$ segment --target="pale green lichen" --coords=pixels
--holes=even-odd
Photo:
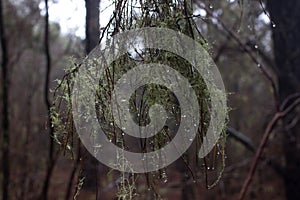
[[[200,123],[199,132],[196,138],[196,143],[201,145],[204,134],[207,130],[210,119],[210,94],[201,75],[194,70],[190,63],[170,52],[159,50],[147,49],[142,52],[134,56],[129,54],[124,55],[116,60],[106,69],[102,79],[97,87],[96,99],[97,117],[99,122],[106,135],[110,140],[115,141],[118,146],[123,148],[127,147],[121,130],[116,128],[111,111],[109,106],[111,93],[116,82],[122,75],[135,66],[140,63],[149,63],[154,62],[164,64],[172,67],[189,80],[198,98],[200,109]],[[122,19],[118,21],[124,29],[129,29],[147,26],[152,26],[170,28],[184,33],[193,38],[202,45],[204,49],[209,50],[209,45],[195,28],[195,22],[185,14],[183,6],[176,3],[168,4],[172,1],[147,1],[141,1],[148,6],[131,16],[127,15],[124,10],[116,10],[116,13],[131,19]],[[54,97],[54,103],[51,109],[51,118],[52,124],[55,128],[55,141],[68,151],[73,155],[74,151],[72,143],[74,129],[72,113],[72,109],[71,92],[77,70],[83,65],[76,63],[75,59],[70,59],[70,63],[65,71],[65,75],[61,80],[56,80],[58,87],[53,91]],[[142,109],[134,106],[134,102],[136,93],[132,95],[130,103],[131,112],[136,121],[140,126],[149,123],[149,119],[148,115],[149,107],[155,103],[163,105],[168,112],[172,114],[170,117],[174,122],[175,128],[180,122],[180,106],[171,91],[166,88],[153,84],[143,87],[144,94],[141,101],[146,102]],[[132,175],[128,176],[122,172],[118,186],[118,199],[132,199],[136,197],[140,198],[139,190],[135,183],[136,175]],[[159,149],[170,140],[171,130],[162,130],[159,134],[155,135],[153,139],[148,141],[148,147],[144,151],[151,151]],[[225,167],[225,143],[226,139],[225,126],[224,130],[218,143],[218,155],[220,155],[222,160],[219,174],[213,183],[207,186],[209,189],[216,185],[220,179]],[[155,191],[155,180],[162,176],[163,182],[168,179],[166,172],[163,170],[150,173],[147,176],[148,187]],[[166,16],[159,12],[150,14],[149,10],[156,7],[158,5],[166,13],[170,13]],[[220,107],[219,111],[224,112],[227,116],[227,108]],[[217,96],[224,95],[218,90],[212,92]],[[83,177],[77,187],[81,189],[84,179]],[[107,41],[109,41],[110,36],[107,31]],[[119,154],[121,160],[126,158]],[[169,42],[175,42],[171,37]],[[108,26],[113,28],[113,23]],[[111,21],[117,22],[117,18]],[[97,64],[97,60],[95,60],[93,64]],[[159,199],[159,193],[155,196]],[[76,197],[80,190],[77,190]],[[153,2],[159,2],[157,5]],[[121,164],[127,163],[123,161]],[[133,2],[129,1],[128,4]]]

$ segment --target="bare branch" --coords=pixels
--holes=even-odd
[[[255,151],[255,147],[251,139],[246,136],[238,131],[231,127],[227,127],[226,131],[229,135],[230,136],[232,137],[243,144],[244,146],[252,152],[253,152]]]
[[[289,113],[297,106],[300,104],[300,98],[298,98],[294,100],[285,110],[277,112],[269,123],[264,133],[263,138],[262,138],[258,149],[252,162],[250,170],[246,179],[240,192],[239,199],[240,200],[244,199],[245,195],[250,184],[254,175],[255,171],[257,167],[265,146],[268,140],[270,134],[279,120],[285,116]]]
[[[219,24],[220,25],[221,25],[224,30],[228,33],[230,37],[234,39],[240,46],[250,57],[255,64],[259,67],[266,78],[267,78],[271,85],[274,95],[276,102],[279,98],[278,97],[278,90],[275,81],[272,76],[270,72],[267,70],[266,66],[257,59],[255,54],[254,53],[251,48],[252,47],[246,44],[248,43],[243,42],[241,38],[224,23],[222,19],[214,14],[211,10],[200,4],[198,4],[198,7],[205,10],[209,16],[217,20]],[[201,15],[195,15],[192,17],[201,17]],[[278,107],[278,101],[277,104],[277,109]]]

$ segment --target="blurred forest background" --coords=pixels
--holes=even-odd
[[[214,164],[210,168],[206,166],[204,172],[197,180],[193,180],[185,165],[173,164],[165,169],[161,176],[157,177],[154,183],[157,187],[150,187],[146,177],[135,180],[134,199],[282,199],[300,199],[300,120],[300,1],[296,0],[283,1],[219,0],[195,0],[191,1],[179,0],[153,0],[149,1],[128,1],[133,2],[153,4],[190,4],[194,10],[188,18],[193,18],[196,27],[207,42],[208,50],[221,72],[228,96],[229,115],[225,153],[226,165],[221,179],[217,185],[211,189],[206,188],[206,179],[214,174]],[[85,0],[86,10],[86,33],[84,37],[76,36],[75,31],[71,30],[67,33],[62,33],[60,24],[56,21],[49,21],[49,8],[62,0],[0,0],[0,34],[1,40],[0,103],[0,143],[1,153],[0,178],[1,182],[0,192],[2,200],[13,199],[117,199],[128,199],[126,195],[122,198],[119,194],[122,189],[120,182],[122,174],[109,169],[91,157],[74,134],[72,153],[65,153],[64,147],[55,141],[54,128],[51,124],[50,111],[53,100],[53,91],[65,73],[65,69],[74,62],[82,60],[98,43],[101,35],[105,31],[105,25],[101,21],[112,16],[122,18],[114,14],[124,5],[129,5],[126,0],[115,1]],[[101,11],[110,5],[115,11],[108,16],[104,16]],[[65,12],[70,13],[70,18],[79,14],[64,7]],[[124,30],[115,23],[112,30]],[[74,4],[83,0],[72,0]],[[59,12],[50,14],[59,16]]]

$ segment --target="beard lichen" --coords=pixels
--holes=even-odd
[[[202,176],[205,175],[206,186],[210,189],[217,184],[220,179],[225,166],[225,143],[226,139],[225,126],[221,137],[211,153],[204,158],[200,159],[198,153],[209,125],[210,120],[210,93],[201,75],[195,70],[191,64],[179,56],[167,51],[155,49],[136,49],[123,55],[107,66],[103,75],[103,79],[99,81],[95,96],[95,105],[97,113],[97,119],[108,139],[116,145],[126,150],[137,152],[145,152],[154,151],[163,147],[166,143],[170,142],[176,133],[180,120],[181,112],[179,103],[174,94],[168,88],[155,84],[151,84],[138,88],[129,101],[130,112],[134,121],[141,127],[149,123],[149,108],[155,104],[163,105],[167,112],[168,118],[168,124],[161,131],[151,138],[136,139],[125,135],[121,128],[116,126],[109,105],[111,94],[118,79],[129,70],[142,63],[160,63],[170,66],[187,78],[197,96],[200,110],[200,118],[198,132],[192,146],[181,157],[178,161],[182,167],[178,170],[183,175],[182,180],[191,188],[193,183],[203,180]],[[143,0],[141,1],[115,1],[116,10],[106,27],[102,29],[101,42],[106,41],[107,43],[114,34],[128,30],[150,26],[168,28],[186,34],[202,45],[207,51],[210,47],[199,31],[193,17],[192,6],[185,1],[161,0]],[[55,141],[61,146],[60,150],[74,159],[81,155],[76,155],[80,147],[73,122],[71,93],[77,71],[83,65],[74,59],[70,59],[70,64],[66,69],[65,74],[61,80],[57,80],[58,87],[53,91],[54,99],[51,111],[51,120],[55,130]],[[168,168],[164,168],[157,171],[143,174],[131,174],[120,171],[120,177],[115,182],[118,190],[117,199],[161,199],[165,191],[159,187],[168,183]],[[119,155],[120,164],[127,163],[122,159],[126,159],[123,155]],[[172,166],[170,170],[175,170]]]

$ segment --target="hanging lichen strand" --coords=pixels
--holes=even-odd
[[[168,172],[178,170],[182,177],[178,187],[185,191],[187,186],[193,188],[196,182],[205,181],[207,188],[215,186],[220,179],[225,164],[225,133],[221,138],[210,154],[203,159],[198,159],[198,153],[210,121],[210,95],[200,73],[194,70],[191,64],[179,56],[167,51],[155,49],[136,49],[118,58],[107,67],[105,71],[104,79],[100,80],[97,90],[95,103],[98,121],[109,140],[116,145],[128,151],[137,152],[147,152],[159,149],[172,140],[178,128],[181,113],[179,103],[175,96],[168,88],[155,84],[151,84],[141,87],[131,96],[129,106],[133,119],[140,127],[149,123],[149,108],[156,103],[164,107],[168,115],[168,127],[165,127],[153,137],[140,139],[128,137],[123,133],[121,127],[117,127],[114,121],[108,105],[115,85],[122,75],[139,64],[158,63],[172,67],[188,80],[197,96],[200,110],[200,121],[197,136],[189,150],[183,154],[181,158],[169,167],[143,174],[131,174],[120,172],[119,179],[115,182],[118,189],[117,199],[157,199],[161,199],[166,191],[162,188],[168,188]],[[172,29],[185,34],[201,44],[207,50],[208,45],[199,32],[192,16],[193,11],[191,3],[187,1],[157,0],[133,1],[121,0],[114,2],[115,9],[108,24],[102,28],[100,42],[109,42],[112,36],[118,33],[137,28],[148,27],[159,27]],[[65,71],[65,75],[61,80],[57,80],[58,86],[53,92],[54,100],[51,115],[52,124],[55,129],[55,140],[61,147],[61,151],[79,162],[77,151],[79,147],[75,129],[73,123],[71,93],[77,71],[81,64],[71,58],[70,64]],[[80,184],[75,192],[77,196],[82,185],[82,176],[78,174]]]

